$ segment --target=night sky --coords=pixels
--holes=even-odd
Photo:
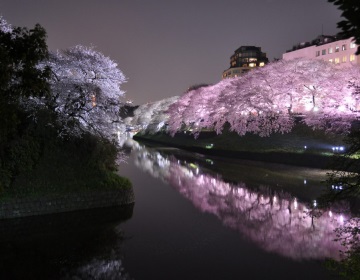
[[[229,67],[229,58],[237,48],[243,45],[253,45],[261,47],[271,61],[275,58],[281,58],[282,53],[289,49],[295,44],[306,41],[310,41],[320,34],[333,35],[337,33],[336,23],[341,19],[339,10],[326,0],[60,0],[0,0],[0,15],[11,24],[15,26],[25,26],[30,28],[39,22],[47,31],[49,48],[53,50],[66,48],[79,44],[96,46],[96,49],[115,60],[129,80],[123,87],[126,92],[126,98],[134,101],[134,104],[140,104],[182,94],[189,86],[201,83],[215,83],[220,81],[222,72]]]

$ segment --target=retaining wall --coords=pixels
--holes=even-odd
[[[14,199],[10,201],[0,202],[0,219],[16,218],[30,216],[67,212],[87,209],[108,207],[125,205],[134,203],[134,193],[132,188],[127,189],[106,191],[99,191],[59,195],[51,195],[39,198],[28,198]]]

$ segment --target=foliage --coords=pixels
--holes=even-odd
[[[159,130],[168,123],[169,115],[167,112],[170,105],[177,101],[178,96],[172,97],[155,102],[147,103],[138,107],[134,112],[134,116],[125,120],[126,124],[133,126],[141,127],[142,129],[146,129],[151,132],[155,132]]]
[[[333,187],[325,194],[320,198],[327,204],[332,205],[341,201],[345,201],[350,202],[350,206],[355,214],[355,216],[344,223],[344,225],[336,229],[337,239],[342,242],[343,247],[342,254],[342,258],[339,262],[331,260],[328,263],[329,268],[348,279],[360,279],[360,245],[359,241],[360,225],[360,219],[356,217],[358,214],[358,207],[360,191],[360,162],[359,158],[360,154],[360,135],[359,124],[355,123],[351,132],[344,140],[347,144],[347,149],[345,155],[338,157],[333,171],[327,174],[328,176],[327,184]]]
[[[210,84],[202,83],[198,84],[196,84],[189,87],[186,91],[187,92],[198,89],[203,87],[207,87],[211,85]]]
[[[119,122],[120,96],[124,95],[118,86],[126,80],[114,62],[92,48],[77,46],[62,52],[48,54],[45,31],[39,24],[29,30],[25,28],[13,27],[0,17],[0,94],[1,98],[0,111],[0,192],[15,196],[36,193],[44,193],[85,189],[130,186],[129,181],[114,174],[115,167],[119,152],[117,147],[110,140],[116,128],[113,124]]]
[[[15,103],[19,102],[19,97],[42,96],[48,94],[49,90],[47,79],[50,73],[48,67],[39,70],[38,64],[48,58],[48,52],[46,42],[46,31],[38,24],[32,29],[22,28],[18,27],[11,29],[5,25],[4,20],[1,19],[0,44],[0,87],[2,99],[10,103]]]
[[[62,124],[63,130],[58,133],[61,135],[73,135],[78,136],[85,132],[90,132],[109,139],[113,138],[117,131],[118,126],[121,122],[119,111],[123,104],[120,98],[123,96],[124,92],[120,89],[120,85],[125,82],[125,77],[122,72],[117,67],[116,63],[93,48],[79,45],[69,49],[50,54],[50,59],[46,65],[52,68],[51,85],[52,93],[50,101],[46,100],[47,106],[58,114],[58,119]]]
[[[358,46],[356,54],[359,55],[360,53],[360,21],[359,17],[360,13],[360,2],[356,0],[328,0],[328,2],[333,3],[342,11],[342,17],[346,18],[338,23],[338,27],[343,31],[340,33],[346,37],[355,37],[355,42]]]
[[[241,77],[224,80],[215,85],[190,91],[182,96],[173,104],[169,108],[169,129],[173,135],[185,126],[196,135],[203,129],[214,129],[217,133],[221,133],[224,125],[229,124],[231,129],[241,135],[252,133],[262,136],[268,136],[272,133],[285,133],[291,131],[296,116],[302,116],[305,123],[311,127],[339,133],[347,132],[350,128],[351,122],[359,116],[359,106],[355,86],[360,83],[359,66],[341,70],[334,65],[321,60],[296,59],[291,61],[278,61],[261,68],[256,69]]]
[[[0,108],[0,178],[0,191],[9,186],[13,179],[19,172],[32,168],[39,156],[39,144],[28,134],[31,129],[31,122],[29,118],[29,114],[23,109],[23,101],[27,99],[31,99],[35,97],[47,96],[49,93],[49,86],[47,80],[50,74],[48,66],[39,70],[38,64],[48,58],[48,52],[46,44],[46,31],[38,24],[32,29],[16,27],[11,27],[4,19],[0,18],[0,95],[1,99]]]
[[[327,196],[327,200],[332,201],[347,199],[350,199],[355,197],[359,197],[360,193],[360,164],[359,160],[360,152],[360,130],[356,127],[344,140],[347,145],[347,149],[345,154],[337,159],[336,164],[333,171],[328,174],[328,182],[332,185],[341,186],[341,190],[336,191],[332,190],[330,192]]]
[[[134,111],[140,106],[138,105],[129,105],[125,104],[124,106],[120,108],[120,110],[119,114],[122,119],[124,119],[128,117],[132,118],[133,116],[134,118]]]
[[[5,194],[9,197],[19,197],[49,194],[54,194],[102,189],[127,188],[132,184],[125,178],[120,177],[113,172],[116,170],[115,161],[118,152],[115,145],[108,141],[87,133],[83,134],[81,138],[75,137],[68,139],[57,137],[55,129],[52,139],[48,138],[43,147],[42,155],[32,169],[24,171],[18,174],[14,180],[11,187]]]
[[[336,241],[340,241],[344,248],[341,252],[342,257],[340,261],[329,260],[327,263],[327,267],[331,270],[336,272],[347,279],[355,280],[360,278],[360,249],[359,245],[360,223],[360,218],[352,218],[344,223],[344,225],[336,229],[335,230],[337,238]]]

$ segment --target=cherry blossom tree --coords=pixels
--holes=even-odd
[[[204,88],[200,88],[187,92],[169,107],[169,128],[172,135],[185,127],[191,127],[195,135],[204,128],[213,129],[220,134],[225,124],[230,124],[230,130],[235,131],[240,135],[248,133],[254,133],[264,137],[276,132],[285,133],[291,131],[296,116],[301,116],[304,123],[315,129],[324,129],[328,131],[345,133],[349,131],[352,121],[359,117],[358,87],[360,76],[359,67],[355,66],[340,69],[333,64],[320,60],[296,59],[291,61],[278,61],[261,68],[256,69],[240,77],[236,78],[223,80],[215,85]]]
[[[167,112],[170,105],[177,101],[178,96],[174,96],[169,98],[154,102],[144,104],[138,107],[134,112],[134,117],[125,120],[128,125],[139,127],[148,131],[152,133],[157,131],[164,127],[168,121],[169,115]]]
[[[0,31],[6,33],[11,33],[13,30],[12,26],[1,16],[0,17]]]
[[[117,131],[117,127],[122,122],[118,112],[123,104],[121,98],[124,94],[120,87],[126,80],[124,75],[115,62],[93,48],[79,45],[63,51],[58,51],[50,54],[50,58],[47,64],[52,70],[51,86],[52,90],[52,95],[48,105],[53,111],[57,112],[60,121],[64,124],[64,128],[61,134],[80,134],[85,131],[93,133],[109,139],[114,137]]]

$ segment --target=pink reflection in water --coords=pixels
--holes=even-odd
[[[169,160],[157,153],[153,154],[143,150],[138,153],[136,164],[154,176],[167,182],[193,203],[194,206],[203,212],[210,213],[218,217],[224,225],[240,232],[266,251],[273,252],[296,260],[334,258],[339,259],[340,243],[333,240],[336,238],[334,230],[343,224],[345,216],[331,211],[315,211],[288,194],[274,194],[269,187],[265,187],[264,193],[259,193],[246,187],[244,183],[233,184],[224,182],[221,178],[205,174],[201,174],[197,168],[180,165],[178,160]]]

